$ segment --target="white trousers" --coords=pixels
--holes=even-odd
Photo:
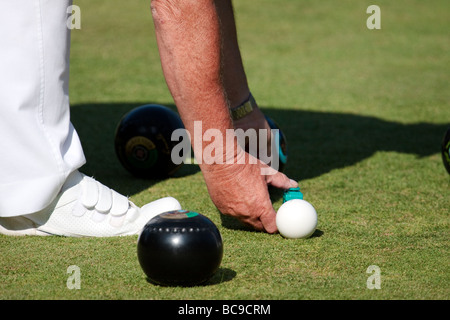
[[[70,31],[66,24],[69,15],[66,10],[71,4],[71,0],[0,0],[0,217],[16,216],[36,212],[48,206],[58,193],[69,174],[86,163],[79,137],[70,122],[70,112],[68,92],[69,68]]]

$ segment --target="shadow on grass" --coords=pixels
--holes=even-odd
[[[286,135],[288,144],[288,161],[285,172],[289,177],[300,181],[317,177],[336,169],[348,167],[370,157],[376,152],[385,151],[412,154],[420,158],[432,155],[440,152],[440,144],[449,124],[418,123],[408,124],[389,121],[373,117],[342,113],[320,112],[262,107],[265,114],[277,122]],[[125,113],[138,106],[149,103],[162,104],[176,111],[175,105],[169,103],[147,102],[135,102],[131,103],[90,103],[73,105],[71,109],[71,119],[81,139],[88,163],[81,170],[85,173],[95,177],[100,181],[127,195],[132,195],[150,187],[159,180],[138,179],[127,172],[120,164],[115,154],[114,145],[114,135],[117,124]],[[184,164],[173,178],[186,176],[197,173],[199,169],[197,165],[188,165]],[[272,202],[281,198],[282,191],[270,187]],[[241,226],[225,219],[224,223],[232,228]]]
[[[113,188],[122,194],[130,196],[140,192],[150,187],[159,181],[158,179],[148,179],[135,177],[124,168],[120,163],[116,155],[114,147],[115,131],[117,126],[123,115],[132,109],[147,103],[143,102],[137,103],[91,103],[72,105],[71,110],[71,120],[75,127],[80,137],[87,162],[80,170],[84,173],[97,179],[101,182]],[[173,178],[181,177],[193,174],[200,171],[197,165],[189,165],[185,164],[175,173]],[[164,104],[168,107],[175,111],[177,111],[173,104]]]
[[[206,286],[216,285],[219,284],[230,281],[236,276],[236,272],[234,270],[227,268],[219,267],[219,269],[213,274],[211,278],[204,282],[200,284],[191,285],[183,286],[185,287]],[[166,287],[166,285],[164,285],[156,283],[150,279],[146,278],[147,282],[148,282],[154,285]]]

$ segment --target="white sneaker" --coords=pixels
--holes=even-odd
[[[0,234],[11,235],[37,235],[44,236],[53,235],[79,237],[85,236],[94,237],[125,236],[138,234],[150,219],[163,212],[181,209],[181,205],[175,198],[167,197],[154,201],[140,208],[130,201],[126,197],[107,187],[95,180],[75,170],[68,178],[61,191],[54,201],[45,209],[36,213],[20,216],[4,218],[0,217]]]

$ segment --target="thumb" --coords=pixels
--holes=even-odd
[[[276,213],[273,207],[271,206],[267,207],[267,211],[260,216],[260,220],[263,226],[264,230],[268,233],[275,233],[278,231],[276,223]]]

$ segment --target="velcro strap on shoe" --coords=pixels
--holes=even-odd
[[[119,211],[123,210],[124,204],[123,205],[124,200],[118,200],[119,196],[116,192],[100,183],[94,179],[89,177],[84,177],[84,180],[82,184],[81,204],[88,209],[94,209],[101,213],[108,213],[112,209],[113,205],[113,192],[116,193],[115,197],[117,198],[116,202],[119,202]]]
[[[135,207],[128,199],[128,198],[109,188],[92,178],[85,176],[81,184],[82,188],[81,200],[81,204],[75,206],[74,215],[78,216],[82,216],[86,209],[92,211],[91,219],[96,222],[101,222],[107,217],[109,213],[111,214],[109,222],[114,227],[118,227],[122,226],[125,220],[131,222],[137,219],[139,215],[139,208]]]
[[[112,206],[112,190],[105,186],[100,183],[98,183],[99,190],[98,195],[98,201],[96,205],[95,204],[95,209],[99,212],[107,214],[110,210]]]
[[[134,210],[130,209],[130,203],[128,200],[128,198],[120,194],[113,190],[112,191],[112,199],[113,204],[110,213],[111,213],[111,217],[109,221],[110,225],[114,227],[121,227],[126,219],[128,213],[134,214]]]
[[[111,190],[112,198],[112,204],[111,211],[110,211],[112,216],[120,216],[126,214],[129,208],[129,203],[128,198],[124,196],[113,190]]]
[[[85,176],[81,184],[82,187],[81,202],[85,207],[89,209],[93,209],[97,203],[98,201],[98,192],[99,194],[98,186],[97,182],[93,179]]]

